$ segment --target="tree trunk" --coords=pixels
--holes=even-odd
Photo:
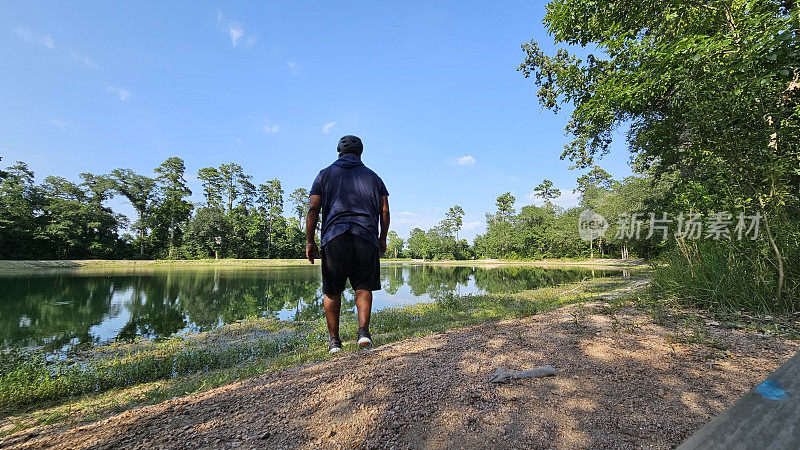
[[[784,268],[782,255],[776,243],[769,224],[763,200],[759,199],[759,205],[764,221],[765,229],[769,241],[777,260],[778,280],[778,284],[776,290],[776,299],[780,302],[782,295],[782,291],[784,280]]]
[[[174,241],[174,216],[170,221],[170,229],[169,248],[168,259],[172,259],[173,255]]]
[[[140,257],[144,255],[144,247],[145,227],[143,221],[143,211],[139,210],[138,209],[139,223],[139,227],[140,249]]]
[[[267,251],[267,258],[271,258],[271,248],[272,226],[272,217],[270,212],[270,216],[268,220],[268,224]]]

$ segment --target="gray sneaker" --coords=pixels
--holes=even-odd
[[[357,343],[361,348],[369,346],[373,344],[370,333],[364,328],[359,328],[357,335],[358,336]]]
[[[338,337],[331,338],[329,342],[329,348],[328,353],[333,354],[340,352],[342,348],[342,344],[341,339],[337,336]]]

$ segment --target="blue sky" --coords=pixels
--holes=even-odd
[[[541,22],[545,2],[328,2],[92,2],[5,2],[0,8],[0,150],[4,166],[22,159],[37,173],[37,182],[54,173],[77,181],[79,172],[106,173],[119,166],[147,174],[169,156],[181,156],[186,162],[189,182],[199,202],[200,186],[194,174],[202,167],[237,161],[258,182],[279,177],[287,194],[299,186],[308,188],[319,170],[334,160],[337,139],[345,134],[358,134],[365,143],[364,162],[382,176],[389,190],[394,229],[405,237],[413,226],[427,228],[436,224],[451,205],[461,204],[466,213],[463,235],[470,240],[484,229],[484,213],[493,211],[496,197],[509,190],[517,197],[517,207],[532,203],[532,188],[547,177],[566,194],[557,202],[567,207],[575,204],[572,188],[581,172],[568,170],[569,161],[560,161],[568,110],[555,115],[537,105],[533,83],[515,70],[524,57],[519,45],[534,38],[549,52],[555,49]],[[600,164],[618,179],[630,174],[623,136],[617,134],[612,154]],[[119,198],[111,202],[121,213],[133,211]]]

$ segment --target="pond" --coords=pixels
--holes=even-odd
[[[139,336],[159,338],[181,333],[204,331],[250,317],[270,317],[287,320],[307,320],[323,317],[320,266],[307,267],[215,268],[37,270],[33,272],[0,274],[0,335],[4,349],[46,345],[53,349],[85,343],[102,343],[117,339],[129,339]],[[604,270],[574,269],[548,269],[529,267],[503,267],[499,268],[455,267],[415,264],[386,264],[381,267],[382,290],[374,293],[373,310],[436,300],[449,294],[512,292],[609,275],[615,272]],[[353,292],[348,288],[343,297],[342,313],[355,310]]]

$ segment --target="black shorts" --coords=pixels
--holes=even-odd
[[[379,277],[379,255],[378,248],[367,240],[351,233],[346,232],[328,241],[321,250],[322,288],[324,294],[333,295],[341,294],[344,290],[346,281],[349,277],[351,287],[355,290],[366,290],[373,291],[381,289]]]

